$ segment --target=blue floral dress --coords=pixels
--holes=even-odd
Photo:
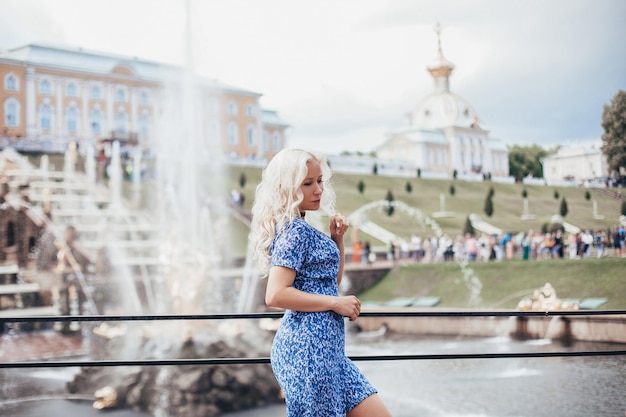
[[[287,417],[342,417],[363,400],[377,391],[345,354],[344,317],[332,311],[318,312],[302,312],[286,310],[280,326],[275,336],[271,351],[271,363],[273,371],[286,397]],[[332,239],[299,218],[281,228],[270,247],[271,265],[287,267],[296,271],[293,287],[306,292],[338,296],[337,279],[340,257],[339,249]]]

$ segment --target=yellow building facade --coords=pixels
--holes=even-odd
[[[104,142],[115,140],[138,145],[144,149],[151,149],[157,136],[161,132],[160,123],[169,118],[171,110],[178,105],[171,103],[174,96],[179,96],[185,70],[166,64],[128,57],[49,45],[32,44],[0,53],[0,147],[10,146],[25,152],[63,153],[70,142],[76,142],[81,146],[99,146]],[[269,158],[286,146],[286,134],[289,127],[276,113],[262,109],[259,102],[262,94],[193,75],[191,87],[199,116],[202,120],[201,140],[210,141],[230,157],[244,159]],[[175,128],[175,140],[185,147],[188,130]]]

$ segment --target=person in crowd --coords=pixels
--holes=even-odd
[[[605,231],[602,229],[598,229],[594,235],[594,242],[596,246],[596,257],[599,259],[603,257],[605,244],[606,244],[607,237]]]
[[[532,230],[527,231],[529,232],[524,233],[524,234],[520,243],[520,247],[522,248],[522,259],[525,260],[529,260],[530,258],[530,253],[532,234]]]
[[[371,251],[371,246],[370,242],[366,240],[364,243],[362,253],[362,259],[361,259],[363,264],[367,264],[372,263],[371,256],[372,252]]]
[[[581,257],[588,258],[591,256],[591,249],[593,242],[593,236],[589,230],[586,230],[582,233],[581,238],[582,244]]]
[[[613,246],[613,250],[614,256],[618,257],[622,257],[623,253],[625,233],[624,232],[624,227],[620,225],[614,225],[612,234]]]
[[[567,238],[568,246],[569,258],[572,259],[576,259],[578,255],[578,249],[577,234],[569,231],[568,236],[568,240]]]
[[[352,295],[339,296],[338,289],[344,269],[344,237],[349,225],[347,219],[334,211],[335,194],[330,183],[331,170],[323,156],[301,149],[285,148],[274,156],[263,171],[261,182],[257,187],[253,205],[250,244],[255,258],[261,270],[267,277],[266,302],[268,306],[286,310],[273,342],[270,355],[272,369],[285,395],[287,417],[315,416],[320,417],[363,417],[368,416],[391,417],[374,387],[345,354],[345,333],[344,316],[355,321],[361,312],[361,304],[358,298]],[[328,234],[312,226],[305,220],[306,212],[324,210],[329,216]]]
[[[551,249],[552,257],[554,259],[562,259],[564,254],[563,249],[563,239],[562,232],[559,228],[558,230],[552,232],[553,245]]]
[[[552,248],[554,244],[554,239],[553,241],[552,233],[548,232],[546,233],[545,233],[540,247],[541,259],[550,259],[551,257],[552,252]]]
[[[357,263],[359,262],[361,258],[361,254],[362,246],[361,241],[357,240],[356,242],[355,240],[353,247],[352,262]]]
[[[468,261],[475,261],[478,256],[478,243],[475,237],[471,233],[466,233],[465,238],[464,247],[466,256]]]
[[[421,237],[419,235],[413,234],[411,237],[411,256],[413,261],[416,262],[421,262],[423,256],[422,243]]]

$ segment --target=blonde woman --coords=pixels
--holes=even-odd
[[[354,320],[360,315],[361,303],[356,296],[340,296],[338,292],[344,265],[344,237],[349,226],[347,219],[334,211],[335,195],[329,183],[331,171],[323,156],[305,150],[288,148],[279,152],[264,169],[261,182],[257,187],[252,210],[253,215],[250,242],[258,264],[268,278],[265,300],[268,306],[286,309],[271,349],[271,366],[286,398],[287,417],[390,417],[389,413],[377,394],[376,390],[345,354],[345,340],[344,317]],[[306,212],[323,209],[330,217],[328,235],[306,223]]]

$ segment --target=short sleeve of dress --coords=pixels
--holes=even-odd
[[[299,271],[305,261],[307,250],[309,243],[309,231],[307,227],[302,221],[297,220],[292,223],[286,225],[277,235],[273,243],[271,253],[271,265],[287,267]]]

